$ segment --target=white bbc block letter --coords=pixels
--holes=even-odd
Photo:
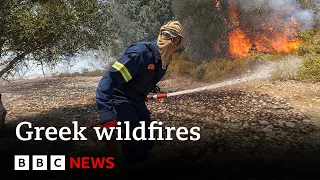
[[[50,158],[50,170],[65,170],[65,156],[63,155],[51,155]]]
[[[15,155],[14,158],[14,170],[29,170],[29,155]]]
[[[33,155],[32,158],[32,164],[33,170],[47,170],[47,155]]]

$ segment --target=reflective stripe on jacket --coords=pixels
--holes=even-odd
[[[162,78],[165,74],[166,71],[161,68],[162,65],[156,40],[149,42],[139,42],[130,46],[112,66],[100,80],[96,93],[96,101],[101,123],[116,119],[116,114],[114,108],[114,99],[123,99],[133,103],[140,102],[144,102],[144,97],[150,93],[150,92]]]

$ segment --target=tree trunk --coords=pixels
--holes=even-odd
[[[0,77],[2,77],[2,76],[13,68],[14,68],[14,66],[24,58],[25,58],[26,55],[30,53],[26,51],[26,52],[23,53],[18,55],[8,63],[6,67],[5,67],[1,70],[0,71]]]
[[[0,137],[4,137],[7,133],[5,125],[5,119],[7,112],[3,105],[1,97],[1,92],[0,94]]]

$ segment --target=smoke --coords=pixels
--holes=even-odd
[[[230,2],[236,4],[239,9],[241,13],[239,14],[244,14],[245,18],[243,18],[244,21],[250,17],[249,12],[256,12],[252,14],[255,24],[259,22],[259,24],[266,23],[274,26],[278,26],[289,25],[292,21],[293,17],[301,26],[301,30],[311,28],[314,24],[314,13],[309,9],[304,8],[301,3],[296,0],[254,0],[256,1],[250,0],[230,0]]]
[[[308,10],[301,10],[297,12],[296,12],[294,16],[293,17],[299,21],[297,22],[303,22],[301,27],[303,29],[307,29],[312,28],[312,27],[314,24],[314,14]]]
[[[283,0],[277,1],[273,0],[269,2],[271,2],[271,6],[276,12],[280,12],[281,14],[288,13],[289,16],[291,16],[301,24],[301,30],[311,28],[314,24],[314,13],[309,9],[304,9],[301,4],[296,0]],[[283,10],[287,10],[288,11],[283,11]]]

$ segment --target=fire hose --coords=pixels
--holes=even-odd
[[[152,99],[153,100],[157,99],[161,99],[166,98],[170,96],[170,94],[162,92],[159,86],[155,86],[155,87],[151,92],[151,94],[150,94],[145,97],[145,101],[147,102]]]

